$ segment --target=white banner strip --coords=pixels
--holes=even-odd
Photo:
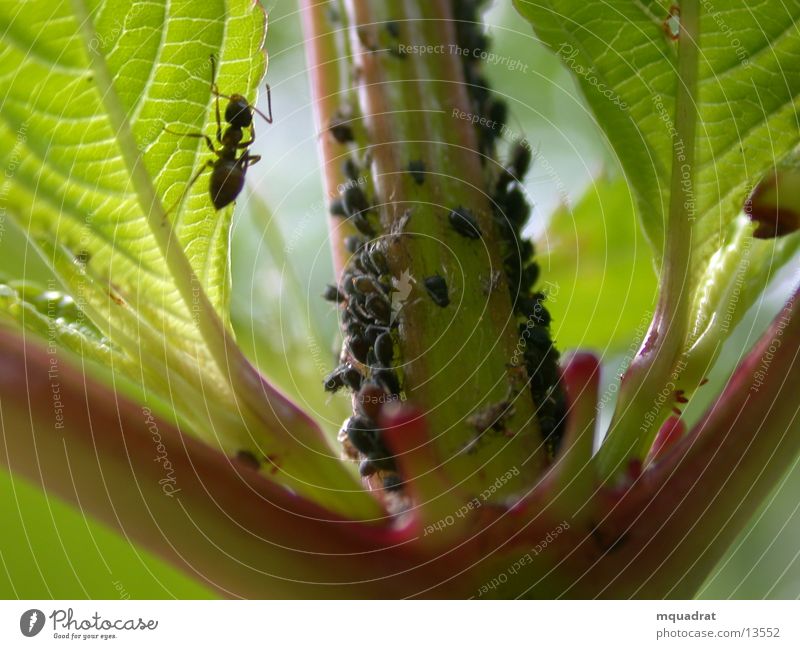
[[[356,646],[379,646],[383,649],[435,646],[454,647],[501,647],[510,642],[523,647],[564,646],[635,648],[664,646],[775,647],[799,647],[800,605],[797,601],[528,601],[436,601],[303,601],[128,601],[0,601],[0,647],[96,646],[168,648],[191,646],[187,642],[198,642],[200,646],[239,646],[352,648]]]

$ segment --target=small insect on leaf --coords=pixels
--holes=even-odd
[[[220,93],[215,81],[216,73],[216,59],[212,53],[210,57],[211,71],[211,91],[215,98],[216,132],[216,139],[220,147],[216,150],[210,137],[200,132],[175,132],[164,126],[165,131],[174,135],[196,138],[204,140],[209,150],[217,158],[207,160],[188,183],[177,202],[167,210],[167,214],[173,211],[183,200],[192,186],[206,169],[212,169],[209,185],[209,193],[215,209],[219,210],[234,202],[243,188],[247,169],[261,159],[259,155],[250,155],[249,148],[255,141],[255,134],[252,126],[254,113],[262,117],[267,123],[272,124],[271,92],[268,84],[266,88],[268,107],[268,115],[263,113],[249,103],[245,97],[239,94],[228,95]],[[223,132],[220,116],[220,97],[229,100],[223,114],[228,125]],[[250,128],[250,139],[243,141],[245,128]]]

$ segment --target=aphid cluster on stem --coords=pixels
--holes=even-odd
[[[484,30],[479,14],[480,6],[486,3],[482,0],[453,0],[452,4],[458,50],[462,55],[463,74],[472,105],[472,113],[486,117],[476,126],[482,166],[490,158],[494,150],[496,140],[502,131],[506,121],[508,110],[507,105],[502,99],[492,96],[488,81],[481,71],[481,55],[489,48],[490,42]]]
[[[381,409],[386,403],[400,399],[402,390],[399,377],[394,367],[395,355],[394,332],[398,324],[393,317],[391,295],[393,291],[390,270],[384,250],[383,240],[370,238],[362,229],[362,236],[350,236],[345,239],[345,246],[351,256],[338,285],[327,285],[322,297],[340,306],[344,342],[339,364],[324,380],[324,390],[334,393],[343,388],[349,388],[354,394],[354,415],[346,421],[339,435],[347,455],[359,462],[359,472],[364,478],[379,474],[387,491],[396,491],[403,482],[396,474],[395,461],[383,442],[380,428],[377,423]]]
[[[544,303],[547,296],[534,289],[539,277],[539,266],[533,259],[535,250],[532,241],[522,238],[522,230],[530,214],[530,208],[522,187],[522,181],[531,164],[532,155],[528,141],[518,141],[513,145],[506,164],[499,173],[493,191],[494,220],[502,241],[503,264],[513,308],[518,319],[519,340],[524,350],[524,362],[529,378],[532,397],[537,407],[537,416],[542,434],[552,458],[558,449],[564,426],[566,409],[565,395],[560,385],[559,355],[551,340],[550,331],[551,316]]]
[[[507,160],[497,173],[487,167],[487,175],[493,176],[492,191],[493,221],[502,243],[503,267],[510,293],[511,302],[518,321],[520,340],[524,348],[524,360],[541,430],[552,455],[558,449],[565,416],[565,396],[560,386],[559,357],[550,337],[550,315],[545,305],[545,294],[533,290],[539,278],[539,268],[535,261],[533,244],[522,237],[522,230],[530,215],[531,209],[523,188],[522,182],[531,165],[533,157],[530,145],[525,140],[518,140],[512,146]],[[482,2],[478,0],[452,2],[459,48],[466,54],[462,58],[463,72],[474,114],[486,117],[475,124],[482,163],[494,159],[499,136],[505,132],[508,110],[506,102],[493,96],[488,83],[480,71],[481,53],[489,47],[488,39],[482,29],[478,14]],[[482,234],[470,211],[459,206],[450,213],[450,223],[462,236],[478,237]],[[486,285],[492,291],[497,282],[492,280]]]

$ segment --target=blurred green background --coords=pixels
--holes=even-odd
[[[568,73],[537,41],[507,2],[500,2],[486,15],[496,54],[509,57],[508,64],[488,65],[485,70],[496,92],[508,99],[512,112],[510,128],[524,132],[538,153],[526,187],[536,207],[528,232],[537,239],[544,284],[554,316],[554,337],[562,350],[588,346],[603,356],[607,392],[632,343],[647,324],[656,286],[646,245],[633,217],[632,201],[613,155],[586,109]],[[241,345],[272,377],[333,431],[347,408],[344,399],[327,404],[320,390],[300,390],[298,376],[321,376],[332,363],[336,337],[336,313],[318,297],[331,272],[310,99],[298,13],[293,0],[264,3],[271,15],[267,42],[275,124],[260,130],[256,150],[264,159],[247,174],[251,196],[238,201],[234,223],[232,316]],[[0,595],[4,598],[206,598],[214,594],[80,512],[44,494],[20,479],[0,470],[0,510],[4,527],[0,539]],[[796,598],[800,593],[800,518],[796,494],[800,492],[800,471],[796,462],[700,592],[701,598]],[[751,345],[787,293],[786,281],[779,276],[731,338],[710,382],[687,407],[687,418],[696,417],[719,390],[742,353]],[[22,235],[9,227],[0,245],[0,272],[8,276],[43,279],[46,272],[24,245]],[[292,297],[291,283],[300,287],[300,300]]]

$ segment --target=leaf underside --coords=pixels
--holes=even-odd
[[[795,256],[800,240],[797,234],[774,240],[752,239],[753,225],[740,215],[748,193],[800,142],[797,111],[800,98],[800,2],[776,3],[766,0],[744,3],[733,0],[721,0],[710,7],[701,2],[699,66],[696,102],[698,118],[694,183],[683,192],[689,220],[675,236],[685,237],[691,250],[687,289],[690,307],[684,351],[694,355],[691,365],[699,375],[686,377],[688,382],[699,380],[717,355],[722,340],[759,296],[774,273]],[[658,1],[515,0],[515,5],[541,38],[574,74],[590,106],[614,148],[636,199],[641,222],[659,266],[664,252],[673,150],[685,145],[676,136],[677,45],[665,24],[672,2]]]
[[[116,366],[149,372],[150,388],[168,394],[170,379],[197,385],[199,373],[208,387],[226,390],[226,382],[214,364],[191,311],[184,303],[140,206],[88,58],[88,48],[104,55],[145,165],[165,207],[182,201],[170,214],[176,242],[183,249],[204,291],[227,328],[229,295],[228,240],[232,208],[216,212],[208,199],[208,177],[203,177],[184,195],[188,179],[211,155],[200,138],[181,138],[163,131],[165,126],[181,132],[202,132],[215,137],[209,58],[212,52],[220,62],[217,79],[220,88],[252,97],[267,63],[261,48],[265,26],[265,14],[247,0],[201,3],[187,1],[139,3],[112,0],[90,4],[97,39],[86,43],[70,4],[35,1],[0,5],[0,24],[5,35],[0,45],[0,67],[5,71],[3,112],[0,121],[0,158],[7,169],[13,169],[5,189],[7,209],[55,271],[76,304],[104,335],[115,341]]]

